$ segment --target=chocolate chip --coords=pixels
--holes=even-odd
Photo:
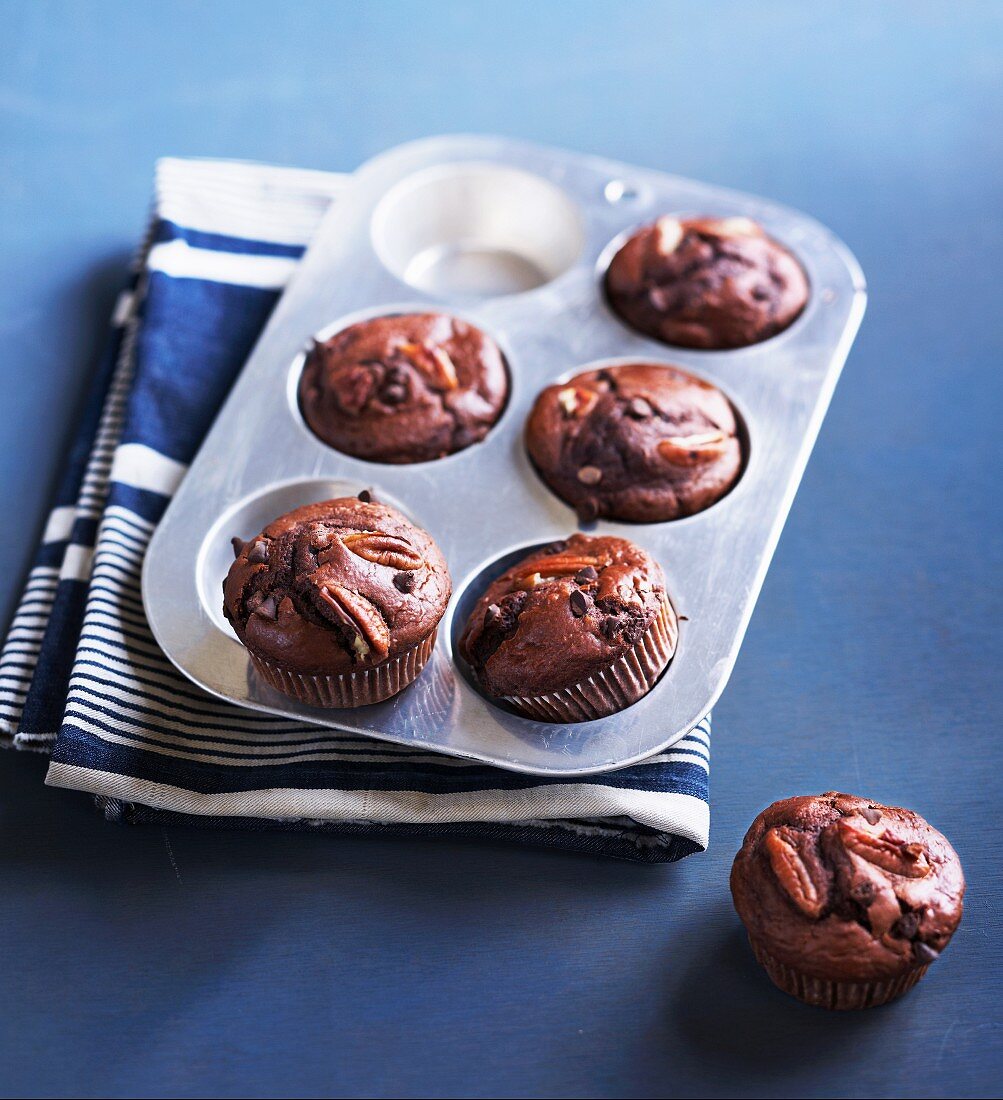
[[[372,491],[368,489],[364,489],[358,493],[358,501],[365,503],[371,503],[373,499]]]
[[[248,563],[257,564],[262,564],[268,561],[268,548],[264,542],[259,539],[254,542],[247,554],[246,559]]]
[[[574,589],[571,593],[569,598],[570,608],[574,617],[579,618],[583,617],[588,611],[589,601],[583,592],[579,589]]]
[[[587,465],[580,468],[577,473],[577,478],[582,484],[589,485],[596,485],[601,481],[603,476],[602,472],[597,466]]]
[[[623,624],[622,620],[615,616],[611,615],[602,620],[600,627],[600,631],[607,640],[613,641],[623,628]]]
[[[245,541],[236,536],[231,538],[231,544],[233,549],[234,557],[237,558],[242,551],[245,544]]]
[[[927,944],[921,941],[916,941],[913,945],[913,952],[915,957],[919,962],[927,964],[931,963],[939,957],[939,952]]]
[[[633,419],[640,420],[648,419],[652,416],[653,412],[651,405],[644,398],[638,397],[633,397],[629,403],[627,409],[627,415]]]
[[[892,930],[894,935],[900,938],[907,939],[913,939],[918,931],[920,920],[919,914],[913,911],[910,911],[903,914],[896,923]]]
[[[415,584],[415,577],[413,572],[409,571],[402,571],[395,574],[393,578],[393,584],[401,593],[409,593],[413,591]]]
[[[574,579],[577,584],[583,585],[595,582],[598,578],[598,572],[593,566],[589,565],[579,570],[575,575]]]
[[[390,406],[401,404],[407,399],[408,393],[405,386],[398,384],[391,384],[384,387],[380,394],[380,398],[383,403]]]
[[[637,643],[645,632],[646,626],[643,616],[639,614],[631,614],[624,625],[622,633],[624,640],[633,645]]]
[[[861,811],[861,816],[872,826],[877,824],[881,817],[881,813],[873,807],[869,806]]]
[[[596,520],[599,514],[599,505],[597,499],[593,497],[589,497],[579,502],[576,506],[576,511],[579,519],[582,524],[591,524]]]
[[[268,594],[258,605],[253,612],[271,620],[277,619],[277,610],[278,604],[274,594]]]

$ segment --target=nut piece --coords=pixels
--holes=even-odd
[[[656,223],[656,247],[659,253],[666,256],[671,255],[679,245],[684,235],[683,227],[677,219],[667,216],[658,219]]]
[[[336,622],[346,630],[354,657],[360,660],[366,658],[372,650],[381,658],[388,654],[390,638],[389,629],[381,614],[371,602],[359,594],[338,584],[328,583],[318,589],[318,594],[327,606]]]
[[[445,391],[457,389],[459,384],[454,364],[445,350],[438,346],[431,346],[421,343],[401,343],[399,349],[417,370],[423,374],[434,388]]]
[[[923,878],[933,869],[926,851],[922,844],[906,843],[889,836],[887,832],[881,836],[875,836],[865,833],[844,821],[839,821],[838,826],[839,839],[846,850],[889,873],[909,878]]]
[[[423,557],[404,539],[393,535],[369,532],[353,532],[342,536],[341,541],[351,552],[371,562],[398,570],[414,570],[423,566]]]
[[[782,888],[801,912],[812,919],[818,919],[825,905],[825,898],[815,882],[797,847],[796,833],[786,827],[773,827],[765,834],[764,844],[773,871]]]
[[[566,415],[574,418],[585,417],[594,407],[598,400],[598,394],[593,391],[579,387],[570,386],[558,391],[557,399]]]
[[[705,223],[707,230],[720,237],[751,237],[764,235],[761,228],[753,219],[743,216],[734,216],[718,219],[707,219]]]
[[[591,465],[585,465],[578,470],[576,475],[579,482],[586,485],[591,486],[597,485],[602,479],[603,475],[602,470],[595,466]]]
[[[657,445],[658,454],[665,460],[673,465],[689,467],[714,461],[723,456],[728,438],[724,432],[718,430],[686,436],[672,436],[661,439]]]
[[[518,588],[533,588],[544,581],[569,576],[575,576],[582,570],[595,567],[601,564],[598,558],[579,554],[570,554],[566,552],[552,555],[545,555],[524,564],[513,579]]]

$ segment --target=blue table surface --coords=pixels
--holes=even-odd
[[[1000,1017],[1001,923],[1000,493],[1003,44],[1003,4],[841,2],[608,4],[9,3],[0,1],[0,465],[4,610],[12,609],[127,257],[145,221],[155,157],[165,154],[227,156],[342,170],[409,138],[445,131],[498,132],[605,155],[768,195],[812,213],[849,242],[869,278],[870,308],[823,428],[715,724],[711,850],[672,867],[651,868],[499,846],[123,827],[104,823],[85,796],[42,787],[44,761],[21,753],[0,758],[1,1089],[6,1095],[829,1096],[991,1095],[1003,1084]],[[840,1017],[805,1008],[773,989],[751,959],[729,901],[727,869],[751,817],[774,798],[834,787],[920,810],[955,842],[970,881],[964,922],[949,950],[914,993],[889,1008]]]

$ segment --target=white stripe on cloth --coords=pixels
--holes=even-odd
[[[160,217],[185,228],[256,241],[307,246],[333,200],[343,189],[349,177],[335,173],[224,161],[206,161],[166,158],[158,162],[156,170],[157,209]]]
[[[87,581],[90,576],[94,553],[93,547],[70,544],[66,549],[60,573],[60,580],[68,580]]]
[[[150,252],[148,267],[150,271],[162,273],[175,278],[186,278],[262,289],[281,290],[296,271],[298,260],[290,257],[265,256],[233,252],[224,252],[191,246],[185,241],[177,239],[155,245]]]
[[[564,819],[627,818],[664,833],[673,833],[705,845],[709,824],[709,805],[701,799],[681,793],[647,792],[598,784],[553,784],[514,790],[483,790],[437,794],[407,790],[362,790],[273,788],[259,791],[210,793],[194,792],[167,784],[53,762],[45,779],[48,785],[83,790],[170,811],[200,815],[394,824],[439,824],[487,821],[506,824],[559,823]]]
[[[66,540],[70,536],[76,516],[76,508],[70,505],[54,508],[50,514],[42,538],[42,542],[47,544]]]
[[[151,491],[167,496],[173,495],[187,470],[187,466],[162,454],[143,444],[129,443],[118,446],[111,468],[110,480],[138,489]]]
[[[132,316],[134,311],[136,297],[133,291],[123,291],[119,296],[116,302],[112,318],[112,323],[113,327],[124,327]]]

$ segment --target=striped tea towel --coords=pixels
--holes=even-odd
[[[47,783],[91,792],[109,818],[134,822],[184,822],[222,827],[314,828],[344,833],[495,838],[651,862],[672,861],[706,846],[708,835],[709,718],[670,751],[618,772],[570,781],[532,777],[246,711],[206,695],[178,673],[157,648],[144,617],[140,592],[140,566],[150,535],[316,227],[346,178],[338,175],[238,163],[166,159],[158,165],[154,218],[115,313],[109,347],[98,369],[52,514],[0,659],[0,737],[17,747],[51,753]]]

